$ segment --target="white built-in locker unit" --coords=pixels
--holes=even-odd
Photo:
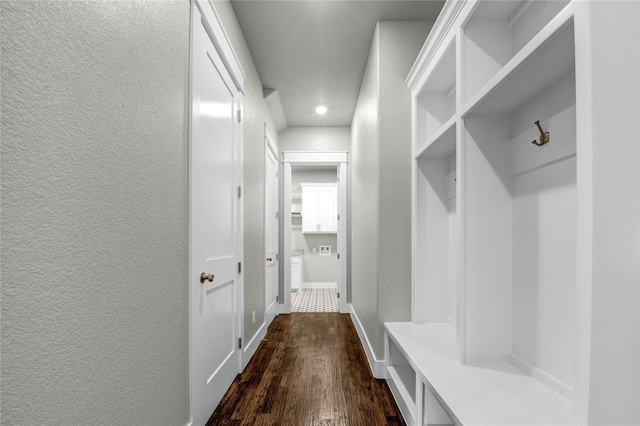
[[[385,324],[387,380],[408,424],[640,424],[640,341],[639,319],[640,133],[639,2],[557,1],[448,1],[407,79],[413,98],[413,267],[412,322]]]

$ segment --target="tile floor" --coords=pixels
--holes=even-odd
[[[338,312],[337,295],[336,289],[303,289],[302,291],[292,292],[291,301],[292,312]]]

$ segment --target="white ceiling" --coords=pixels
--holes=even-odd
[[[416,1],[332,1],[290,0],[279,1],[261,0],[232,0],[232,5],[265,89],[273,89],[277,91],[288,126],[350,126],[373,36],[376,22],[381,21],[434,21],[445,2],[440,0]],[[325,105],[329,111],[322,117],[314,112],[317,105]]]

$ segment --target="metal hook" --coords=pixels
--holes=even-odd
[[[531,143],[537,146],[542,146],[547,143],[549,142],[549,132],[544,132],[540,124],[540,121],[536,121],[535,123],[537,126],[540,132],[540,142],[539,142],[535,140]]]

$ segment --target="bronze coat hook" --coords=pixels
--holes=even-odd
[[[537,140],[532,141],[533,144],[537,146],[542,146],[549,142],[549,132],[544,132],[540,124],[539,120],[535,122],[540,132],[540,142],[536,141]]]

